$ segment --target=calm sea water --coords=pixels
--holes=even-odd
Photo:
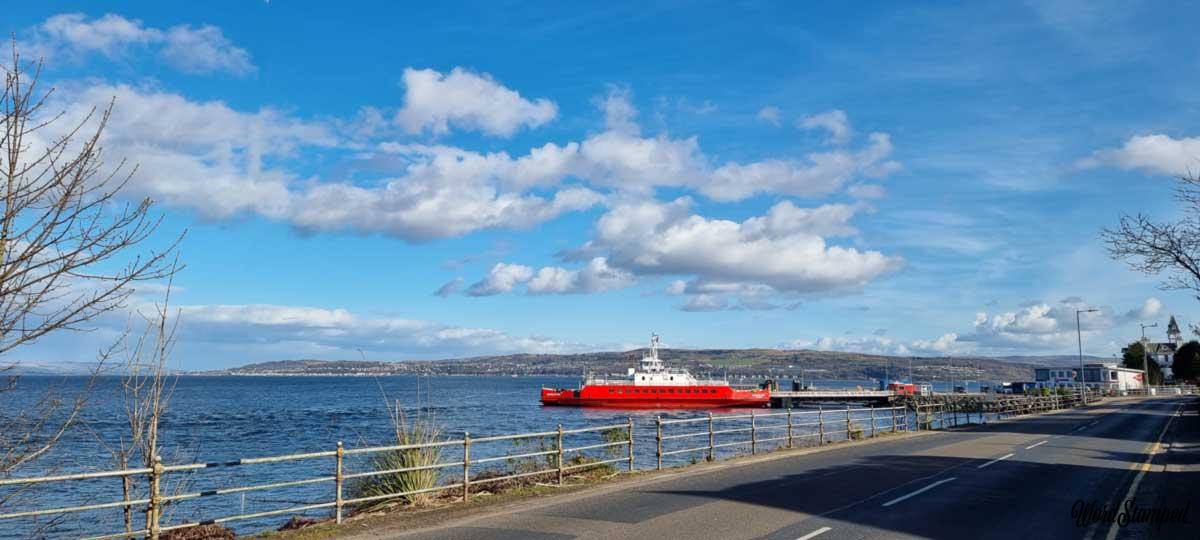
[[[705,416],[708,411],[640,411],[542,407],[537,400],[541,386],[566,387],[577,385],[576,379],[548,377],[396,377],[180,377],[161,428],[162,453],[165,463],[221,462],[254,457],[332,450],[339,439],[349,448],[395,444],[386,404],[399,404],[409,417],[431,417],[448,438],[458,439],[467,431],[473,437],[553,430],[561,423],[566,429],[626,422],[629,417],[635,421],[635,451],[637,467],[654,467],[654,417],[683,418]],[[49,472],[56,474],[114,469],[109,450],[128,431],[118,377],[99,379],[79,426],[35,466],[21,470],[20,477]],[[286,489],[206,497],[173,505],[168,522],[175,523],[243,512],[248,513],[332,501],[332,482]],[[176,478],[168,490],[196,491],[332,475],[332,458],[275,464],[216,468]],[[119,481],[111,478],[58,484],[26,492],[0,508],[0,514],[23,509],[99,503],[120,500]],[[68,397],[84,386],[84,378],[22,377],[18,389],[0,401],[0,416],[9,417],[51,388]],[[121,510],[110,509],[76,514],[55,524],[48,536],[61,537],[121,531]],[[519,444],[507,441],[471,447],[473,460],[539,450],[547,440]],[[42,521],[30,519],[0,522],[0,538],[21,538]],[[233,522],[240,533],[277,527],[287,515]],[[828,388],[871,387],[871,381],[816,381],[819,386]],[[568,437],[567,447],[603,443],[596,433]],[[367,470],[362,458],[347,459],[348,472]],[[448,447],[444,459],[462,458],[458,447]],[[667,460],[670,464],[691,459],[694,455],[679,455]],[[715,415],[746,414],[744,410],[717,410]],[[448,482],[462,469],[449,468],[445,473]],[[613,458],[602,449],[592,457]],[[506,460],[497,460],[490,466],[505,466]],[[310,515],[328,515],[329,511],[319,510]]]

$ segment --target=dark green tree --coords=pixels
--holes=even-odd
[[[1123,367],[1140,370],[1145,369],[1148,376],[1148,384],[1153,385],[1162,385],[1165,380],[1165,375],[1162,368],[1158,362],[1146,355],[1143,345],[1140,341],[1131,342],[1124,352],[1121,366]]]
[[[1123,357],[1122,366],[1138,369],[1142,369],[1142,360],[1145,356],[1145,350],[1143,344],[1139,341],[1134,341],[1127,346],[1123,352]]]
[[[1176,380],[1194,380],[1200,377],[1200,343],[1194,340],[1188,342],[1180,347],[1176,352],[1173,359],[1172,368],[1173,373]]]

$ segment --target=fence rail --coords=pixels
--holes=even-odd
[[[843,409],[794,410],[790,408],[780,412],[727,415],[716,416],[711,413],[702,418],[670,419],[656,418],[656,469],[662,470],[664,457],[676,455],[704,453],[707,461],[715,460],[717,449],[749,445],[751,455],[758,454],[760,444],[784,441],[784,448],[793,448],[796,440],[817,436],[819,445],[827,443],[827,435],[844,434],[846,440],[877,436],[883,431],[895,432],[908,430],[908,415],[905,407],[865,408],[852,408],[848,406]],[[666,448],[671,441],[707,436],[707,444],[682,448]],[[683,426],[706,422],[706,429],[679,433],[666,433],[674,426]],[[720,436],[749,433],[749,439],[718,440]],[[806,428],[810,431],[815,426],[816,433],[797,433],[796,428]],[[731,422],[740,422],[742,427],[726,427]],[[759,432],[770,431],[770,436],[762,437]],[[886,422],[882,431],[879,422]],[[786,430],[784,435],[774,430]],[[765,424],[759,421],[775,422]]]
[[[0,479],[0,488],[22,489],[35,485],[145,476],[148,488],[145,496],[84,505],[25,510],[0,514],[0,530],[7,520],[111,509],[137,509],[145,512],[145,526],[115,533],[88,537],[93,540],[141,537],[156,539],[167,531],[332,508],[335,522],[341,524],[347,507],[429,493],[448,493],[469,502],[473,487],[522,478],[549,477],[562,485],[568,473],[591,467],[625,464],[627,472],[635,471],[635,426],[631,417],[622,423],[565,428],[561,424],[551,431],[473,437],[465,431],[460,438],[421,443],[346,449],[339,440],[333,450],[239,459],[232,461],[164,465],[157,456],[151,467],[33,477]],[[999,417],[1038,413],[1077,406],[1099,398],[1091,392],[1083,401],[1078,394],[998,399],[986,402],[982,410],[964,411],[943,404],[919,405],[912,409],[901,407],[824,408],[707,416],[673,419],[655,418],[655,469],[662,469],[664,457],[701,454],[708,462],[716,459],[718,449],[748,447],[750,455],[765,450],[764,445],[793,449],[797,443],[816,447],[837,440],[851,440],[876,437],[881,434],[943,428],[972,423],[972,414],[982,422],[988,413]],[[167,524],[162,511],[166,505],[206,498],[330,483],[329,498],[282,508]],[[326,463],[328,473],[276,482],[228,486],[177,493],[164,493],[163,483],[165,476],[209,470],[316,460]],[[392,474],[451,469],[450,483],[417,489],[352,497],[346,497],[347,481]],[[348,470],[349,456],[377,456],[390,452],[427,451],[433,449],[452,449],[453,455],[433,463],[387,469]],[[539,467],[503,471],[509,473],[477,477],[482,472],[495,473],[486,465],[530,460]],[[1160,395],[1197,392],[1196,387],[1162,387],[1139,394]],[[536,441],[536,448],[521,448],[521,441]],[[513,444],[507,451],[497,451],[500,443]],[[604,452],[598,457],[587,455],[591,451]],[[599,441],[578,439],[599,436]]]
[[[166,465],[156,456],[153,467],[35,477],[0,479],[0,486],[19,486],[145,475],[150,493],[145,497],[76,506],[41,509],[0,514],[0,521],[118,508],[145,508],[146,527],[85,538],[92,540],[144,537],[156,539],[166,532],[209,524],[216,524],[325,509],[333,509],[335,523],[342,523],[346,507],[431,493],[461,491],[461,500],[469,501],[472,486],[538,476],[557,476],[557,484],[563,484],[568,472],[625,462],[628,471],[634,471],[634,425],[631,418],[624,423],[564,429],[561,424],[553,431],[501,435],[473,438],[465,431],[461,438],[422,443],[345,449],[339,440],[335,450],[243,459],[233,461]],[[203,498],[316,484],[332,483],[332,499],[277,509],[166,524],[162,512],[164,505]],[[329,469],[333,474],[278,482],[227,487],[173,494],[162,493],[163,476],[212,469],[301,461],[305,460],[332,460]],[[452,468],[463,475],[456,481],[425,488],[349,498],[345,496],[346,481],[386,475]],[[462,457],[430,464],[381,470],[346,471],[347,456],[370,456],[390,452],[422,451],[460,447]],[[514,463],[529,459],[552,457],[553,466],[531,471],[517,471],[484,478],[471,478],[473,466],[478,473],[483,465],[502,462]],[[543,442],[547,437],[555,440],[550,449],[519,453],[498,452],[495,443],[537,440]],[[613,434],[603,442],[568,446],[563,442],[567,436]],[[602,450],[619,457],[604,459],[590,459],[585,453],[593,450]],[[472,454],[491,443],[493,447],[484,456],[472,458]]]

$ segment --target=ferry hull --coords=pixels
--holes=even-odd
[[[581,389],[558,389],[542,388],[541,401],[543,405],[634,409],[764,407],[769,404],[770,394],[768,390],[739,390],[728,387],[658,387],[629,385],[625,386],[586,386]]]

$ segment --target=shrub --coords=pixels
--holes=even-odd
[[[162,537],[166,540],[235,540],[236,536],[233,531],[229,529],[216,524],[209,524],[181,529],[176,529],[163,533]]]
[[[532,473],[557,468],[557,453],[548,453],[543,455],[518,458],[511,458],[506,460],[510,474]],[[535,438],[513,439],[514,450],[515,454],[524,454],[542,452],[548,452],[556,449],[556,444],[553,437],[533,437]]]
[[[426,469],[422,470],[394,472],[361,478],[350,486],[351,497],[355,498],[402,493],[432,488],[438,485],[440,478],[440,469]],[[373,471],[389,471],[434,465],[441,461],[442,447],[409,448],[375,453],[368,464]],[[441,431],[431,417],[418,417],[410,422],[397,402],[395,411],[389,410],[389,415],[393,425],[396,445],[412,445],[438,442],[441,438]],[[422,505],[431,501],[435,494],[428,492],[397,497],[413,505]]]

